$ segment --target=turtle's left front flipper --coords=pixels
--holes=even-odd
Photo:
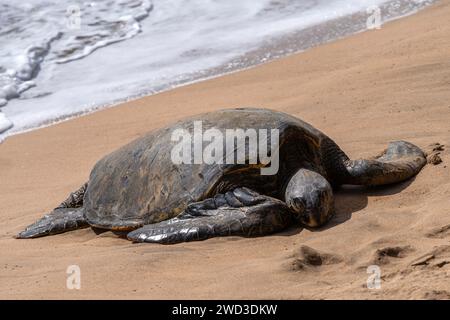
[[[84,184],[81,188],[70,194],[69,197],[50,213],[29,226],[23,231],[18,234],[16,238],[21,239],[41,237],[43,236],[57,234],[89,226],[84,216],[82,207],[84,194],[88,184]]]
[[[33,238],[62,233],[64,232],[82,228],[88,225],[85,219],[81,208],[58,208],[29,226],[23,231],[18,234],[15,238],[22,239]]]
[[[293,223],[293,216],[290,210],[284,202],[267,196],[260,195],[246,188],[238,188],[224,194],[220,194],[200,202],[190,204],[178,217],[154,224],[146,225],[129,233],[127,237],[132,241],[168,244],[200,240],[220,236],[236,236],[253,237],[266,235],[281,231]]]

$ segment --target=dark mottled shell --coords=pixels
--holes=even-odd
[[[284,113],[263,109],[229,109],[204,114],[189,118],[164,128],[149,133],[101,159],[92,170],[84,200],[85,216],[90,224],[102,228],[121,230],[129,230],[148,223],[158,222],[176,216],[191,202],[198,201],[220,192],[239,186],[245,186],[265,194],[280,198],[284,197],[280,192],[293,174],[301,167],[312,168],[325,175],[320,152],[322,140],[327,139],[325,135],[305,122]],[[227,164],[174,164],[171,160],[171,151],[177,142],[170,139],[174,129],[183,128],[193,133],[193,124],[197,119],[202,121],[203,129],[216,128],[225,134],[225,129],[280,129],[280,168],[277,174],[272,176],[260,176],[260,165]]]

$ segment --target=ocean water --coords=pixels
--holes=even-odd
[[[432,3],[432,0],[189,0],[105,0],[87,1],[37,0],[13,1],[0,0],[0,140],[10,135],[48,125],[144,95],[155,93],[188,83],[239,70],[325,42],[374,27],[381,23],[410,14]]]

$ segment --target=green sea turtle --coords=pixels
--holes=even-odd
[[[90,175],[89,181],[51,212],[18,234],[17,238],[31,238],[60,233],[88,226],[126,232],[127,238],[135,242],[172,243],[205,239],[217,236],[262,236],[277,232],[295,224],[300,224],[312,228],[324,225],[333,214],[333,188],[343,184],[364,185],[383,185],[403,181],[417,174],[426,163],[426,156],[419,147],[404,141],[391,142],[382,154],[370,160],[350,160],[334,141],[304,121],[284,113],[265,109],[240,108],[217,111],[195,116],[149,133],[106,156],[95,165]],[[179,142],[173,140],[173,134],[176,130],[192,134],[196,121],[201,121],[203,130],[214,129],[214,133],[225,134],[229,129],[278,130],[278,139],[276,151],[279,161],[275,174],[261,174],[261,170],[273,165],[259,158],[252,164],[248,156],[252,147],[250,137],[243,138],[247,157],[243,163],[230,163],[227,159],[236,159],[240,147],[237,140],[233,142],[231,150],[226,150],[223,160],[212,163],[175,163],[172,157],[174,148]],[[266,135],[267,145],[274,145]]]

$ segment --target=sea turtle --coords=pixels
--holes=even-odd
[[[382,154],[370,160],[350,160],[334,141],[312,126],[299,119],[288,114],[266,109],[240,108],[216,111],[192,117],[147,134],[106,156],[95,165],[90,175],[89,181],[51,212],[18,234],[17,238],[31,238],[60,233],[88,226],[122,232],[132,241],[169,244],[231,235],[253,237],[275,233],[295,224],[313,228],[324,225],[333,215],[333,189],[343,184],[364,185],[383,185],[403,181],[417,174],[426,163],[426,157],[420,148],[408,142],[402,141],[391,142]],[[194,133],[195,121],[201,121],[203,130],[214,129],[216,134],[226,134],[227,130],[252,129],[258,132],[265,130],[278,130],[278,142],[270,140],[276,133],[264,136],[268,146],[277,145],[275,152],[279,159],[278,170],[271,174],[261,174],[261,170],[272,165],[258,157],[256,163],[251,163],[249,155],[254,141],[244,135],[245,161],[238,164],[235,157],[239,150],[239,143],[233,139],[232,149],[227,151],[220,162],[174,163],[173,150],[179,141],[174,140],[174,132]],[[208,143],[201,141],[201,148],[205,147]],[[189,142],[187,150],[194,153]]]

